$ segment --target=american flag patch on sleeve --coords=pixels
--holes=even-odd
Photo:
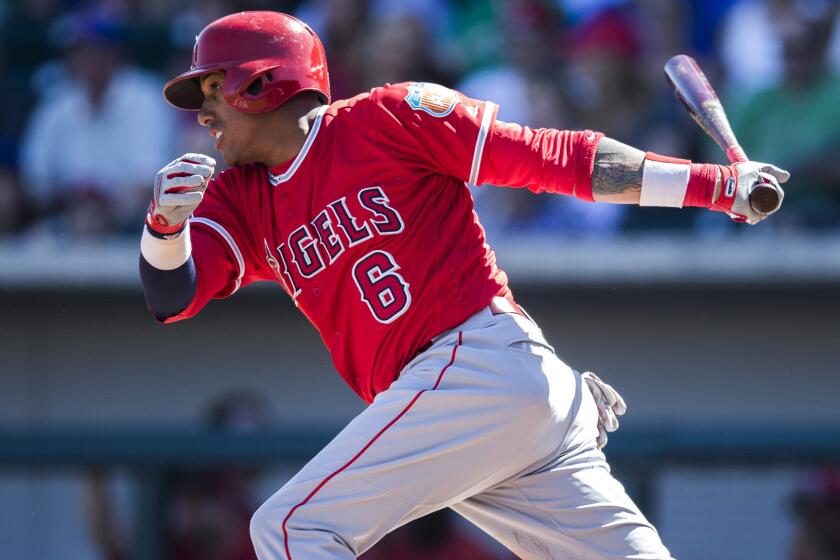
[[[422,110],[436,117],[444,117],[451,113],[459,100],[457,94],[452,90],[437,84],[421,82],[411,82],[408,87],[408,93],[404,99],[413,110]]]

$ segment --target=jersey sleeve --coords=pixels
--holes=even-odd
[[[407,164],[455,177],[469,183],[476,182],[484,142],[494,120],[498,108],[493,102],[472,99],[458,92],[436,84],[417,82],[412,82],[376,88],[372,92],[370,98],[374,124],[382,144],[388,151]]]
[[[203,200],[190,219],[190,229],[192,252],[196,273],[196,287],[195,296],[187,307],[176,315],[167,318],[162,321],[168,323],[193,317],[212,299],[227,298],[249,283],[270,278],[266,273],[259,257],[254,250],[255,245],[247,225],[249,218],[244,202],[235,193],[245,190],[239,183],[243,179],[233,170],[228,170],[210,182]]]
[[[370,97],[373,120],[383,146],[406,163],[459,178],[471,186],[487,183],[499,186],[524,187],[538,193],[547,192],[571,195],[591,201],[591,175],[597,145],[603,135],[590,131],[573,131],[549,129],[535,129],[496,120],[498,108],[494,102],[473,99],[453,90],[434,84],[412,82],[374,89]]]

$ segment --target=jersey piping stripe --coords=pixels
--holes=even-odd
[[[494,102],[486,101],[484,106],[484,110],[480,127],[475,147],[468,184],[468,186],[472,187],[476,186],[478,178],[483,151],[493,114],[494,110]]]
[[[458,340],[452,350],[450,361],[441,370],[434,385],[431,389],[423,389],[417,393],[403,410],[384,427],[350,460],[323,480],[307,495],[305,499],[293,507],[286,516],[282,523],[282,527],[285,549],[287,560],[292,560],[287,530],[287,523],[297,509],[309,502],[329,481],[349,467],[365,453],[373,444],[382,435],[402,417],[408,412],[424,392],[436,390],[440,384],[445,373],[450,366],[454,363],[458,347],[462,345],[463,331],[459,331],[458,336]]]
[[[319,131],[323,115],[328,108],[328,105],[322,105],[318,110],[310,132],[307,137],[303,146],[290,167],[283,173],[279,175],[274,175],[269,169],[268,174],[270,183],[274,186],[276,186],[287,181],[291,178],[302,163],[306,156]]]
[[[227,243],[234,255],[238,266],[238,276],[236,280],[234,288],[230,295],[236,292],[239,288],[245,272],[245,266],[243,257],[240,250],[235,242],[233,238],[225,228],[216,222],[207,218],[199,217],[195,217],[190,220],[191,223],[198,223],[209,227],[220,235]]]

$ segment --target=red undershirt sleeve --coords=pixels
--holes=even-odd
[[[603,134],[587,130],[575,131],[548,129],[532,129],[518,124],[495,121],[486,141],[478,175],[478,184],[487,183],[498,186],[515,187],[524,187],[536,193],[548,192],[573,196],[588,201],[593,201],[591,181],[595,156],[598,144]]]

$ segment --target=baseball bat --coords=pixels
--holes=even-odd
[[[749,160],[737,140],[720,101],[708,80],[693,58],[683,54],[670,58],[665,65],[664,70],[668,82],[693,119],[722,149],[731,163],[744,162]],[[750,204],[755,211],[762,213],[769,213],[777,210],[781,202],[779,194],[771,185],[755,185],[750,195]]]

